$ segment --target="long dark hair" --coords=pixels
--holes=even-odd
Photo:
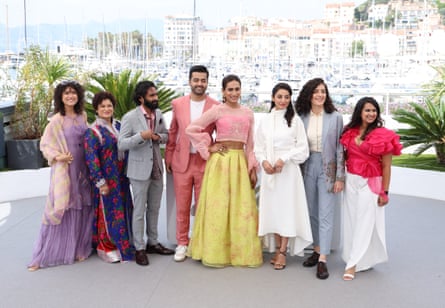
[[[69,80],[67,81],[63,81],[58,84],[55,89],[54,96],[54,113],[60,112],[61,115],[65,116],[66,112],[64,104],[62,98],[63,93],[67,88],[71,88],[75,90],[77,94],[78,100],[75,106],[74,105],[74,110],[76,114],[82,114],[84,109],[84,96],[85,90],[77,81]]]
[[[383,120],[381,117],[381,113],[379,105],[377,101],[372,97],[362,97],[357,103],[355,107],[349,123],[344,127],[343,134],[348,130],[356,127],[360,127],[362,123],[362,119],[361,115],[363,110],[366,103],[370,103],[376,108],[377,116],[374,122],[368,125],[366,129],[360,138],[363,141],[369,133],[376,128],[383,126]]]
[[[275,103],[273,99],[277,92],[282,89],[288,92],[291,97],[292,95],[292,90],[290,86],[286,83],[277,83],[272,90],[272,97],[271,106],[270,110],[271,110],[275,107]],[[293,118],[295,114],[294,107],[293,109],[292,103],[289,103],[286,110],[284,117],[287,121],[288,127],[291,127],[291,123]]]
[[[322,78],[315,78],[308,81],[302,88],[295,103],[295,109],[299,115],[306,115],[310,113],[311,109],[311,103],[312,97],[316,88],[321,84],[323,84],[325,88],[326,94],[326,99],[323,106],[326,113],[331,113],[337,110],[334,105],[330,96],[328,88],[326,84]]]

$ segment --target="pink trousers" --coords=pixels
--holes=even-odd
[[[188,245],[189,240],[190,218],[190,214],[192,199],[192,194],[194,190],[194,204],[197,205],[202,183],[203,174],[201,166],[203,162],[202,161],[198,154],[191,154],[188,169],[183,173],[173,171],[174,186],[176,202],[176,237],[178,245]]]

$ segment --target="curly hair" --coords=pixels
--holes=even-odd
[[[64,92],[68,87],[76,91],[78,99],[77,103],[74,107],[75,114],[82,114],[84,110],[84,103],[85,91],[83,87],[76,81],[70,80],[66,80],[68,81],[63,81],[58,84],[55,89],[54,96],[54,113],[60,112],[61,115],[65,116],[66,112],[64,104],[62,100],[62,96]]]
[[[383,120],[381,117],[381,113],[379,105],[377,101],[372,97],[364,97],[359,99],[355,107],[349,123],[344,127],[343,134],[348,130],[355,127],[360,127],[362,123],[362,119],[361,115],[363,110],[366,103],[372,104],[376,109],[377,114],[376,118],[373,123],[369,124],[366,129],[360,137],[361,140],[364,140],[369,133],[376,128],[383,126]]]
[[[272,97],[271,106],[270,110],[271,110],[275,107],[275,103],[273,99],[277,92],[282,89],[288,92],[291,97],[292,95],[292,90],[288,83],[277,83],[272,90]],[[291,103],[288,104],[284,117],[287,121],[288,127],[291,127],[291,123],[295,113],[294,109]]]
[[[92,101],[92,105],[95,111],[96,110],[97,110],[99,105],[105,100],[108,99],[110,100],[113,106],[113,109],[116,105],[116,100],[113,94],[109,92],[105,91],[101,91],[97,93],[96,93],[93,98]]]
[[[315,78],[308,81],[302,88],[295,103],[295,109],[299,115],[306,115],[310,113],[312,107],[311,102],[313,95],[316,89],[320,84],[324,85],[326,93],[326,99],[323,106],[326,113],[331,113],[337,110],[334,105],[329,93],[328,87],[322,78]]]

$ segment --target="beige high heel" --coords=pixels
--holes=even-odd
[[[39,268],[39,266],[32,266],[28,267],[28,269],[29,272],[34,272],[38,270]]]
[[[279,254],[275,262],[274,267],[275,270],[283,270],[286,266],[286,252],[280,251],[279,250]]]
[[[270,263],[270,264],[275,265],[276,259],[277,261],[278,256],[280,253],[280,247],[278,246],[277,245],[274,257],[271,258]]]

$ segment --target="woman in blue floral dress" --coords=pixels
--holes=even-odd
[[[121,124],[113,119],[114,108],[116,104],[114,96],[108,92],[99,92],[94,96],[92,104],[96,111],[97,119],[85,133],[85,157],[90,173],[90,178],[93,188],[94,213],[93,232],[93,245],[96,249],[99,257],[107,262],[115,262],[132,260],[134,256],[134,248],[131,243],[131,214],[133,206],[129,188],[129,181],[125,174],[125,153],[117,150],[117,138]]]

